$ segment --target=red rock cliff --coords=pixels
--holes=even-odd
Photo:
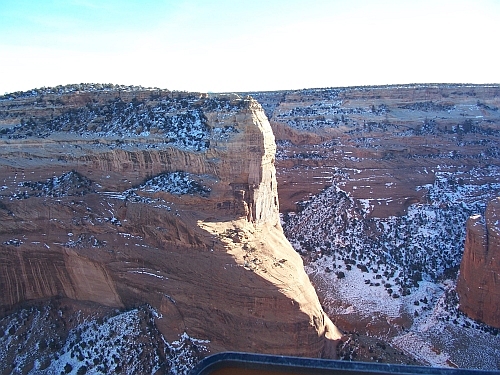
[[[0,311],[7,312],[26,301],[60,296],[118,307],[131,307],[147,302],[158,311],[157,325],[166,337],[173,339],[183,332],[209,340],[212,351],[232,350],[294,355],[333,357],[340,334],[322,310],[317,296],[303,269],[302,260],[284,237],[280,224],[274,156],[276,148],[271,127],[260,105],[250,98],[210,98],[193,94],[161,95],[145,102],[134,101],[128,102],[101,94],[94,102],[90,93],[83,103],[67,94],[61,101],[71,103],[71,112],[67,113],[62,105],[52,118],[43,114],[51,109],[21,98],[10,101],[2,116],[8,119],[0,146],[1,157],[0,176],[4,182],[0,204],[0,284],[4,292],[0,296]],[[131,195],[123,192],[158,174],[179,171],[191,174],[211,192],[202,196],[194,192],[181,194],[144,188]],[[171,133],[166,125],[177,126],[182,120],[188,124]],[[156,126],[145,125],[147,115]],[[19,117],[32,115],[28,124]],[[142,118],[132,123],[133,115]]]
[[[464,253],[460,268],[460,273],[457,286],[460,302],[460,309],[470,317],[483,322],[494,327],[500,328],[500,197],[489,202],[484,219],[479,215],[471,216],[467,223],[467,233]]]

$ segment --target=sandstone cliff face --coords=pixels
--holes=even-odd
[[[112,93],[67,94],[60,96],[59,108],[38,107],[33,98],[19,98],[3,101],[0,176],[4,183],[0,196],[0,260],[0,284],[6,292],[0,296],[0,306],[4,313],[29,300],[59,296],[96,302],[111,307],[131,307],[148,302],[159,314],[156,324],[167,338],[174,339],[182,332],[209,340],[212,351],[237,350],[296,355],[333,357],[340,333],[325,314],[303,268],[302,261],[285,238],[280,225],[276,177],[274,136],[263,110],[255,100],[226,96],[210,98],[203,95],[162,92],[154,95],[119,97]],[[68,191],[65,181],[77,186]],[[71,111],[65,111],[64,103],[71,103]]]
[[[34,254],[32,251],[23,249],[15,253],[2,251],[2,277],[3,295],[1,301],[3,309],[13,306],[23,301],[62,296],[85,301],[93,301],[107,306],[124,307],[116,291],[115,284],[105,266],[80,255],[70,249],[57,249],[55,255],[53,251],[45,251],[39,248]]]
[[[471,216],[467,222],[467,233],[463,258],[460,267],[460,273],[457,285],[457,290],[460,301],[460,309],[473,319],[481,321],[491,326],[500,328],[500,198],[496,198],[488,203],[484,219],[479,215]]]

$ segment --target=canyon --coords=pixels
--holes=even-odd
[[[133,91],[128,98],[117,90],[101,90],[95,95],[77,92],[41,95],[4,101],[1,153],[1,263],[0,282],[4,292],[0,298],[1,311],[3,316],[33,306],[33,302],[57,299],[61,318],[67,311],[76,311],[83,302],[114,309],[99,319],[116,319],[117,313],[155,315],[150,324],[169,346],[185,335],[191,340],[199,340],[206,353],[230,350],[334,358],[341,334],[322,310],[316,294],[303,268],[302,260],[285,238],[280,224],[275,167],[275,141],[270,125],[260,105],[251,98],[242,99],[235,95],[208,96],[194,93],[148,92],[147,105],[141,93]],[[14,361],[22,354],[14,352],[5,353],[2,364],[15,364],[13,371],[47,373],[67,364],[76,372],[85,365],[85,371],[101,366],[102,358],[94,363],[89,352],[84,356],[73,347],[72,356],[83,356],[80,363],[59,363],[60,353],[50,353],[43,360],[29,355],[24,361]],[[118,361],[107,365],[107,370],[135,371],[129,364]],[[66,335],[82,329],[75,325],[76,315],[63,319],[70,328]],[[23,324],[7,328],[5,338],[16,337]],[[165,371],[171,361],[164,350],[158,361]],[[36,307],[38,313],[54,307],[50,304]],[[158,363],[150,363],[148,368],[155,369]]]
[[[385,86],[312,89],[252,93],[266,111],[277,140],[277,175],[285,235],[304,259],[307,271],[319,294],[326,312],[348,337],[341,349],[341,358],[392,361],[387,351],[379,350],[381,343],[363,342],[360,337],[376,338],[421,362],[435,366],[499,369],[498,330],[492,321],[480,317],[495,314],[498,298],[493,291],[498,289],[498,269],[489,257],[484,259],[479,251],[475,252],[475,265],[469,267],[468,281],[473,280],[468,300],[456,287],[458,273],[464,253],[467,221],[471,215],[484,215],[487,203],[500,195],[499,144],[499,85],[478,85],[417,84]],[[479,282],[484,290],[482,297],[470,298]],[[498,221],[490,221],[489,233],[498,230]],[[476,266],[481,263],[489,264],[484,269]],[[470,257],[466,252],[465,265]],[[483,304],[475,305],[479,298]]]
[[[500,195],[500,87],[496,85],[409,85],[314,89],[228,94],[201,94],[135,87],[87,84],[45,88],[2,96],[0,103],[0,216],[1,285],[6,292],[0,299],[2,338],[12,343],[28,334],[37,337],[36,317],[46,317],[55,340],[63,343],[37,358],[25,356],[12,367],[24,372],[70,368],[105,369],[180,371],[208,353],[228,350],[472,368],[498,369],[500,365],[498,326],[491,318],[498,309],[498,272],[484,239],[485,227],[476,215],[486,217],[489,232],[499,231],[491,201]],[[101,357],[95,365],[89,348],[98,341],[92,323],[115,332],[118,349],[131,354],[131,338],[147,330],[155,343],[148,359],[126,364]],[[84,339],[86,348],[71,346],[77,331]],[[136,330],[125,334],[118,328],[125,320]],[[21,355],[13,350],[0,355],[10,360]],[[26,348],[37,349],[37,339],[27,340]],[[466,293],[465,289],[491,291]]]

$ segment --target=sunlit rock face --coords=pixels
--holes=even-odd
[[[477,215],[471,216],[467,222],[467,232],[464,253],[460,268],[460,273],[457,285],[457,290],[460,300],[460,309],[472,318],[486,323],[491,326],[500,328],[500,197],[489,202],[484,217]]]
[[[64,88],[5,96],[0,101],[0,179],[2,183],[0,194],[0,284],[4,286],[0,301],[2,315],[11,312],[28,301],[58,297],[97,303],[104,306],[128,309],[147,302],[158,314],[154,322],[166,338],[175,339],[182,333],[209,341],[210,351],[237,350],[296,355],[333,357],[340,334],[323,311],[303,267],[302,260],[284,237],[280,224],[276,177],[274,136],[264,111],[255,100],[234,95],[209,96],[202,94],[87,86],[74,89]]]

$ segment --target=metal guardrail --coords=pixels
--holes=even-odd
[[[421,375],[425,374],[434,375],[479,375],[494,374],[499,375],[500,371],[491,371],[445,368],[400,365],[381,363],[357,362],[281,356],[233,352],[223,352],[205,358],[191,371],[190,375],[301,375],[309,374],[314,375]]]

